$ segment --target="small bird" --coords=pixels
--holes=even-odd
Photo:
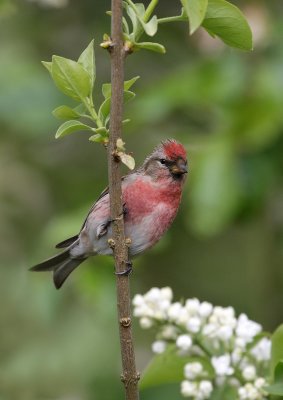
[[[185,149],[183,145],[172,139],[163,142],[146,158],[142,166],[135,171],[122,178],[122,194],[125,236],[131,239],[131,243],[129,247],[129,256],[135,256],[150,248],[157,243],[172,223],[177,213],[187,172],[187,159]],[[108,241],[112,235],[110,211],[109,192],[107,187],[91,208],[83,224],[79,234],[65,240],[56,245],[56,248],[66,248],[63,252],[31,268],[34,271],[53,271],[53,280],[56,288],[59,289],[73,270],[89,257],[100,254],[105,255],[114,255]]]

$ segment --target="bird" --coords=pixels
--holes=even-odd
[[[174,220],[180,204],[182,193],[188,170],[186,150],[182,144],[173,139],[167,139],[157,146],[138,169],[122,177],[122,195],[125,237],[130,238],[129,257],[135,256],[154,246],[161,238]],[[55,248],[64,249],[64,251],[32,267],[31,271],[53,271],[53,280],[55,287],[59,289],[73,270],[89,257],[97,255],[113,255],[113,251],[109,245],[112,234],[112,223],[110,213],[109,191],[107,187],[101,194],[91,208],[78,234],[67,239],[57,244]]]

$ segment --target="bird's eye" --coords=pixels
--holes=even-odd
[[[160,163],[164,165],[165,163],[166,165],[166,161],[167,160],[163,159],[158,160],[160,161]]]

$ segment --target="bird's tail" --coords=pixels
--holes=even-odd
[[[86,258],[81,257],[79,258],[75,258],[71,257],[70,252],[70,246],[68,249],[61,253],[38,264],[31,268],[30,270],[35,271],[53,271],[53,279],[55,287],[59,289],[63,284],[72,271],[83,262]]]

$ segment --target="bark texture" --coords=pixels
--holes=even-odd
[[[112,0],[112,19],[111,34],[112,44],[110,52],[111,56],[111,80],[112,88],[110,122],[110,135],[108,149],[108,173],[110,198],[111,216],[113,223],[113,241],[110,243],[113,248],[115,261],[115,267],[116,273],[120,273],[128,269],[128,248],[125,241],[123,211],[121,183],[121,171],[119,159],[115,156],[117,139],[121,138],[122,132],[123,102],[124,64],[125,55],[122,34],[122,0]],[[122,371],[121,379],[125,388],[125,398],[128,400],[138,400],[139,396],[138,391],[138,385],[139,375],[136,370],[132,332],[131,303],[129,275],[116,275],[117,301],[123,373]]]

